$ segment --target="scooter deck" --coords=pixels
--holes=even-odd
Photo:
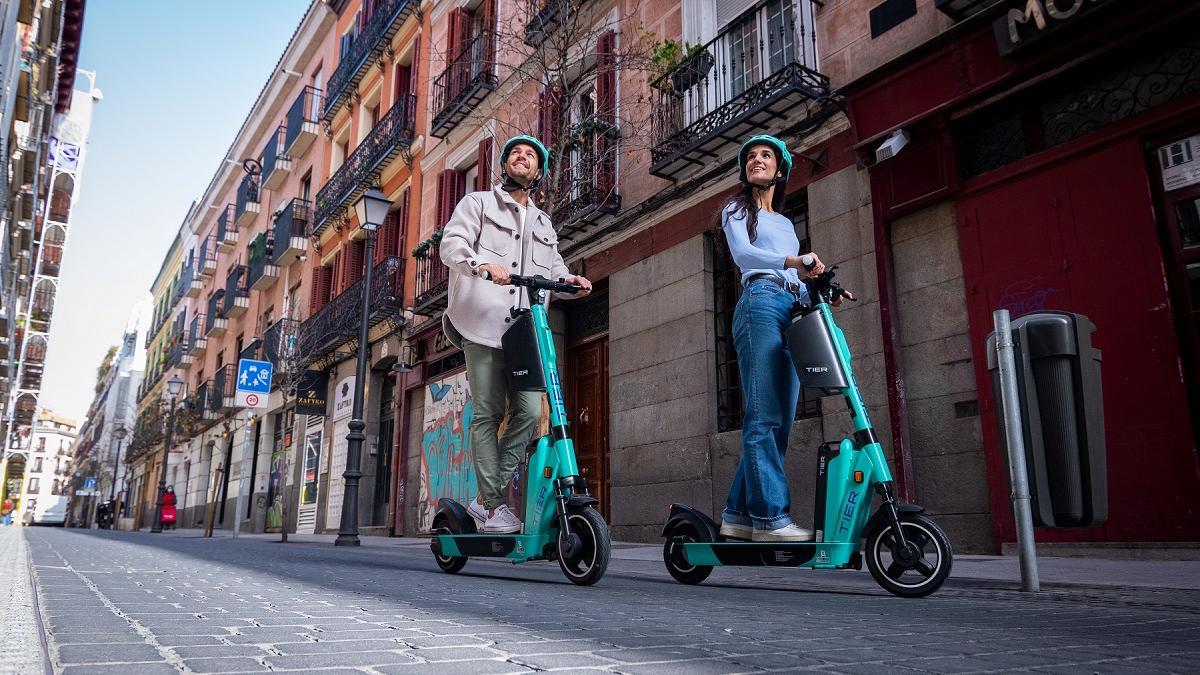
[[[542,534],[442,534],[431,537],[431,548],[436,555],[459,557],[498,557],[509,558],[515,563],[544,559],[542,552],[546,546],[554,544],[554,536]]]
[[[851,567],[859,569],[859,543],[815,542],[787,543],[768,543],[727,540],[720,542],[689,542],[681,544],[685,558],[691,565],[714,566],[765,566],[822,568],[831,569]]]

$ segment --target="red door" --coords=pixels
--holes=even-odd
[[[607,395],[608,379],[607,338],[568,348],[568,376],[567,409],[569,414],[574,416],[570,425],[580,473],[588,482],[591,494],[599,500],[599,509],[602,515],[609,518],[609,493],[607,431],[608,426]]]
[[[992,310],[1005,307],[1015,316],[1044,308],[1086,314],[1098,328],[1092,341],[1103,353],[1102,376],[1109,487],[1109,520],[1103,527],[1081,530],[1039,529],[1039,541],[1157,541],[1194,540],[1200,536],[1196,495],[1200,490],[1200,478],[1187,402],[1187,390],[1179,366],[1179,349],[1169,304],[1145,161],[1138,140],[1130,139],[964,198],[958,204],[970,327],[983,416],[982,427],[998,541],[1015,540],[1005,463],[997,435],[983,343],[992,326]]]

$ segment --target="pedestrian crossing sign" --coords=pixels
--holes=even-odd
[[[238,363],[235,396],[235,405],[240,407],[257,408],[266,408],[274,368],[270,362],[250,359],[240,359]]]

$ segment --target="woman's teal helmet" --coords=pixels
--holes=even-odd
[[[780,183],[786,185],[792,168],[792,154],[783,141],[776,137],[769,135],[756,135],[744,142],[738,151],[739,178],[742,183],[748,183],[746,172],[746,159],[749,151],[753,146],[766,145],[772,148],[776,152],[778,169],[782,174],[782,178],[776,180],[771,184]]]
[[[549,152],[541,142],[536,138],[530,135],[519,135],[511,138],[505,143],[498,158],[498,162],[503,176],[503,171],[504,165],[511,150],[515,145],[524,144],[533,148],[539,157],[539,166],[542,176],[546,175],[549,170],[550,158]]]

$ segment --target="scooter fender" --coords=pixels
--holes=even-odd
[[[664,526],[661,536],[666,537],[678,522],[687,522],[693,525],[698,533],[708,536],[706,541],[711,542],[718,541],[719,527],[708,515],[692,507],[681,504],[671,504],[669,519]]]
[[[453,500],[448,498],[441,498],[439,501],[439,508],[438,512],[435,516],[434,521],[436,522],[438,516],[443,515],[457,526],[457,532],[460,534],[476,534],[476,527],[474,519],[470,516],[465,507]]]
[[[888,514],[886,509],[886,505],[881,504],[865,525],[862,531],[863,538],[868,538],[879,528],[885,525],[888,518]],[[895,508],[899,514],[912,513],[923,513],[926,509],[922,506],[900,502],[895,502]]]
[[[569,497],[567,501],[567,507],[571,510],[580,509],[592,506],[598,505],[598,499],[590,495],[584,494],[574,494]]]

